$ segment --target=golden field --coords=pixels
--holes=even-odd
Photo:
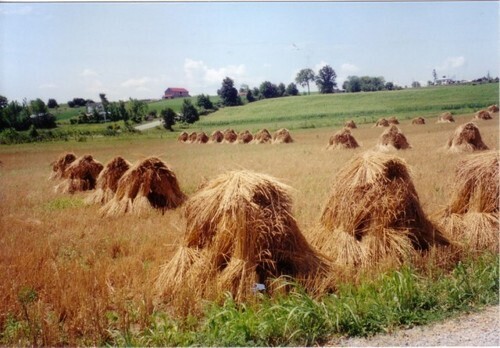
[[[260,144],[182,144],[170,139],[142,139],[138,137],[126,139],[95,139],[84,143],[66,142],[4,146],[0,147],[0,291],[3,295],[0,304],[0,328],[17,317],[40,326],[38,344],[51,345],[99,344],[104,341],[110,327],[127,328],[131,322],[140,329],[154,309],[163,308],[154,291],[154,284],[162,266],[170,259],[182,239],[185,221],[182,207],[163,214],[153,211],[146,216],[99,217],[98,206],[84,206],[85,192],[72,195],[53,192],[56,182],[48,180],[52,162],[63,152],[74,152],[77,156],[90,154],[103,164],[120,155],[132,163],[148,156],[158,156],[173,169],[185,194],[192,195],[200,184],[228,170],[243,169],[269,174],[292,187],[293,212],[306,239],[318,220],[336,173],[353,156],[374,147],[385,128],[374,128],[370,125],[360,125],[351,132],[362,147],[354,150],[326,150],[329,137],[339,129],[313,129],[292,131],[295,143],[278,145]],[[424,211],[429,216],[443,208],[450,196],[456,163],[467,154],[449,154],[443,148],[456,127],[472,119],[472,114],[456,116],[456,123],[435,123],[435,118],[429,118],[426,125],[411,125],[411,121],[405,120],[399,125],[413,148],[393,153],[407,161]],[[484,142],[492,149],[499,150],[499,116],[496,112],[491,121],[476,121]],[[28,290],[37,295],[27,301],[22,295]],[[19,344],[27,343],[20,338]]]

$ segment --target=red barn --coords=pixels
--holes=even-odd
[[[190,97],[189,93],[186,89],[182,88],[167,88],[164,93],[163,99],[170,99],[177,98]]]

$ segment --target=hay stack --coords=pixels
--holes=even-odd
[[[167,209],[173,209],[183,203],[186,198],[179,186],[175,173],[163,162],[159,158],[152,157],[137,162],[125,172],[118,182],[115,196],[100,209],[102,215],[115,216],[128,213],[140,214],[155,209],[163,211]]]
[[[273,144],[287,143],[291,143],[294,141],[293,140],[288,129],[284,128],[277,130],[273,135]]]
[[[204,132],[200,132],[199,134],[198,132],[196,138],[195,143],[201,144],[204,144],[208,142],[209,140],[209,139],[208,135]]]
[[[85,199],[85,204],[104,204],[110,200],[114,195],[117,189],[119,179],[121,178],[126,171],[130,168],[131,164],[120,156],[118,156],[108,162],[97,178],[96,185],[96,190]]]
[[[377,146],[379,150],[387,150],[391,149],[402,150],[407,149],[412,147],[408,142],[405,136],[397,126],[391,124],[391,127],[383,132],[379,138]]]
[[[262,129],[255,134],[254,139],[254,143],[260,144],[267,143],[271,143],[272,141],[272,137],[270,133],[267,129]]]
[[[387,120],[390,126],[391,125],[395,125],[399,124],[399,122],[395,116],[393,116],[391,117]]]
[[[455,121],[451,113],[449,112],[444,112],[446,113],[442,113],[439,117],[437,123],[448,123],[455,122]]]
[[[468,250],[479,251],[487,249],[498,253],[499,249],[499,154],[495,151],[489,151],[469,156],[460,161],[456,167],[452,197],[447,207],[438,214],[441,226],[449,238],[461,244]]]
[[[353,149],[359,147],[359,145],[356,140],[351,133],[350,128],[344,128],[330,137],[329,142],[327,149]]]
[[[196,132],[192,132],[193,133],[189,134],[188,139],[186,142],[189,143],[195,143],[197,139],[197,134]]]
[[[328,257],[332,258],[334,263],[341,266],[367,267],[379,262],[402,262],[420,249],[425,249],[436,243],[447,244],[447,240],[433,227],[423,212],[406,163],[400,158],[382,153],[369,151],[357,156],[341,169],[335,178],[331,193],[320,218],[320,225],[312,237],[312,244]]]
[[[350,121],[345,122],[344,126],[345,128],[349,128],[353,129],[357,128],[357,127],[354,121],[352,120],[348,120]]]
[[[65,180],[60,184],[55,187],[56,192],[61,192],[73,194],[78,191],[83,191],[92,190],[95,188],[98,175],[103,170],[103,165],[99,162],[94,160],[91,155],[85,155],[78,158],[66,167],[64,174]]]
[[[52,172],[50,176],[49,177],[50,180],[67,178],[66,177],[66,169],[70,164],[76,160],[76,155],[73,153],[65,153],[61,155],[60,155],[58,159],[55,161],[51,163],[52,167]]]
[[[488,111],[491,113],[495,113],[499,111],[499,107],[496,105],[492,105],[488,107]]]
[[[378,120],[377,121],[374,126],[375,127],[387,127],[389,126],[389,122],[384,118],[382,118]]]
[[[187,225],[183,245],[174,257],[163,269],[156,285],[164,295],[173,299],[187,292],[196,292],[196,296],[203,298],[213,298],[227,291],[231,292],[236,301],[242,301],[253,295],[252,289],[256,283],[265,284],[267,290],[272,292],[272,279],[284,275],[293,277],[308,289],[313,290],[318,275],[326,272],[326,263],[309,245],[300,231],[292,214],[291,200],[288,187],[270,176],[247,171],[233,171],[221,175],[208,183],[187,202],[185,210]]]
[[[187,132],[183,131],[183,133],[182,131],[178,137],[178,142],[180,142],[184,143],[188,141],[189,136]]]
[[[232,129],[226,129],[224,132],[224,143],[234,143],[237,139],[238,136],[236,132]]]
[[[481,150],[489,150],[482,140],[478,127],[474,123],[470,122],[458,127],[448,141],[446,147],[450,152],[471,152]]]
[[[424,125],[425,123],[425,119],[422,117],[417,117],[412,120],[412,124],[415,125]]]
[[[492,118],[489,112],[485,110],[481,110],[477,112],[476,112],[474,116],[474,119],[487,120],[491,120]]]
[[[211,134],[210,141],[212,143],[221,143],[224,139],[224,135],[221,131],[217,130]]]
[[[250,143],[253,139],[253,135],[247,130],[244,131],[239,133],[237,138],[237,142],[242,144],[246,144]]]

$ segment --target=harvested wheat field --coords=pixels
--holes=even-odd
[[[283,275],[293,277],[311,291],[315,291],[320,277],[327,273],[327,262],[310,247],[292,215],[292,204],[288,186],[267,175],[246,171],[236,171],[223,174],[204,185],[186,204],[185,213],[187,226],[183,242],[176,255],[164,267],[157,284],[160,291],[172,301],[191,295],[202,298],[215,299],[228,290],[238,302],[251,298],[255,284],[262,284],[272,293],[272,280]]]
[[[122,157],[118,156],[108,162],[97,178],[96,183],[96,188],[85,200],[85,204],[104,204],[110,200],[111,200],[117,190],[119,180],[130,167],[132,165]]]
[[[94,158],[90,155],[85,155],[78,158],[69,164],[63,172],[64,174],[63,182],[55,186],[55,190],[58,192],[68,193],[72,194],[78,191],[84,191],[93,190],[96,186],[97,177],[104,167],[100,162],[94,160]]]
[[[62,179],[66,177],[66,170],[69,165],[76,160],[77,156],[73,153],[65,153],[61,155],[60,155],[58,159],[52,163],[52,172],[50,176],[49,175],[49,180]]]
[[[148,212],[153,209],[163,211],[167,209],[174,209],[183,203],[186,197],[180,188],[175,173],[163,162],[159,158],[151,157],[137,162],[124,173],[118,182],[114,197],[105,204],[100,210],[101,214],[108,216],[115,216],[127,213],[136,214],[140,215]]]
[[[488,150],[488,146],[483,142],[479,129],[473,122],[469,122],[456,128],[453,134],[449,139],[446,145],[446,149],[450,152],[470,152],[484,150]]]
[[[438,123],[448,123],[455,122],[455,120],[450,112],[444,112],[446,113],[442,113],[438,118]]]
[[[351,267],[367,267],[379,262],[399,263],[409,259],[418,250],[424,250],[435,244],[447,245],[448,241],[430,222],[423,211],[406,162],[395,156],[369,151],[357,156],[338,172],[329,197],[321,215],[319,224],[311,242],[320,251],[332,259],[336,265]]]
[[[351,149],[358,148],[359,145],[354,137],[351,133],[350,128],[344,128],[330,137],[327,149]]]
[[[88,154],[106,164],[120,154],[134,165],[128,173],[149,155],[168,161],[168,168],[172,168],[182,193],[189,198],[197,197],[199,184],[206,181],[205,188],[226,173],[235,170],[262,173],[278,179],[277,187],[286,186],[286,195],[272,195],[276,210],[291,214],[282,221],[288,227],[284,231],[300,231],[302,236],[295,241],[305,240],[316,256],[319,252],[313,244],[316,227],[333,191],[332,182],[337,177],[343,177],[346,165],[364,149],[375,148],[382,129],[372,127],[374,120],[354,119],[359,127],[352,133],[363,147],[347,151],[324,151],[326,141],[332,134],[331,127],[301,129],[293,128],[294,142],[283,146],[190,146],[177,142],[177,133],[165,132],[170,138],[151,135],[88,138],[85,143],[72,140],[0,146],[1,177],[0,202],[0,325],[6,345],[34,345],[33,336],[26,331],[29,326],[19,295],[26,291],[34,296],[32,302],[25,303],[30,322],[38,328],[37,344],[46,346],[177,345],[172,341],[136,341],[128,343],[113,335],[117,332],[126,332],[132,335],[150,330],[158,325],[169,333],[176,332],[174,304],[186,308],[211,306],[198,296],[198,288],[203,288],[207,298],[225,299],[226,294],[209,292],[212,286],[219,286],[219,281],[209,284],[200,281],[192,296],[170,303],[168,293],[160,297],[156,286],[166,264],[182,259],[187,267],[197,255],[186,244],[186,235],[195,220],[188,220],[183,206],[173,209],[155,209],[149,205],[141,216],[127,213],[116,216],[100,216],[100,205],[85,205],[84,200],[90,192],[76,192],[72,195],[54,192],[54,181],[47,181],[50,164],[63,153]],[[417,195],[420,211],[427,217],[449,205],[454,189],[454,173],[459,162],[470,155],[464,154],[450,155],[442,151],[443,141],[453,132],[452,125],[434,123],[436,114],[426,116],[426,127],[411,127],[411,118],[401,118],[400,123],[413,147],[412,151],[398,151],[396,163],[403,161]],[[373,203],[364,198],[356,200],[346,195],[345,215],[334,220],[344,223],[334,228],[346,231],[357,218],[353,215],[370,216],[395,203],[387,188]],[[140,194],[150,192],[142,185],[155,175],[136,175],[145,178],[135,180],[133,185],[120,187],[111,202],[121,195],[131,205]],[[482,140],[494,151],[498,151],[499,122],[483,122],[480,127]],[[457,259],[444,248],[431,248],[428,257],[435,267],[450,266]],[[418,214],[411,213],[401,222],[405,237],[421,232],[409,220]],[[252,130],[287,127],[287,123],[276,126],[256,124],[245,128]],[[455,116],[458,125],[467,122],[474,116],[472,112]],[[185,315],[206,322],[201,312],[186,310]],[[261,204],[244,203],[253,212],[260,212]],[[412,239],[410,255],[422,253]],[[397,178],[385,186],[392,187],[404,177],[395,172]],[[366,274],[375,276],[379,269],[366,267]],[[215,203],[213,197],[207,197],[206,210]],[[402,191],[411,192],[409,183],[403,182]],[[207,133],[222,128],[219,124],[213,128],[203,128]],[[280,264],[280,273],[293,274]],[[359,272],[347,272],[343,277],[348,279]],[[377,205],[381,198],[387,199],[386,205]],[[337,280],[337,265],[333,270],[332,277]],[[249,308],[251,300],[238,308]],[[230,267],[239,268],[235,258]],[[343,185],[352,187],[352,179]],[[342,127],[344,120],[340,118],[338,127]],[[189,216],[198,219],[193,211]],[[329,239],[333,230],[327,230]],[[219,215],[229,216],[229,211]],[[265,226],[270,229],[278,224]],[[204,210],[198,215],[206,216]]]
[[[380,135],[378,145],[377,143],[377,148],[382,151],[394,149],[397,150],[402,150],[407,149],[411,147],[402,131],[395,125],[392,125],[387,129]]]
[[[468,156],[458,163],[453,180],[453,187],[452,196],[445,209],[437,215],[440,223],[447,236],[469,250],[481,251],[488,250],[498,253],[499,249],[499,157],[498,151],[488,151]]]
[[[474,116],[474,119],[485,120],[491,120],[492,118],[490,112],[489,112],[485,110],[481,110],[477,112],[476,112]]]

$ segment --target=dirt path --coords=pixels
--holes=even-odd
[[[500,346],[500,306],[493,306],[476,313],[465,314],[458,317],[441,322],[426,326],[420,326],[405,330],[401,330],[391,334],[380,334],[370,338],[354,338],[338,339],[330,342],[326,345],[333,346],[400,346],[492,346],[496,347]]]

